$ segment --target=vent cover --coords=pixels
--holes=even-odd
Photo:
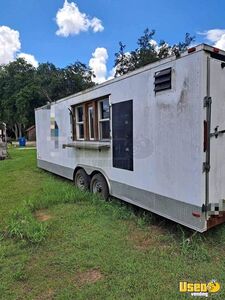
[[[166,69],[155,73],[155,90],[154,88],[155,93],[166,90],[171,89],[171,77],[172,71],[171,73],[171,68],[168,68]]]

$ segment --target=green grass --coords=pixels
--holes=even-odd
[[[99,199],[87,193],[82,193],[76,190],[71,182],[45,172],[36,168],[35,150],[24,150],[12,149],[11,154],[11,160],[0,161],[0,299],[82,299],[86,300],[93,299],[130,299],[163,300],[186,299],[189,295],[181,295],[178,291],[179,280],[200,281],[208,281],[215,278],[221,283],[222,287],[220,294],[214,295],[215,299],[225,299],[225,225],[220,226],[203,235],[197,234],[174,223],[113,199],[107,202]],[[43,222],[39,220],[43,216],[49,219]]]

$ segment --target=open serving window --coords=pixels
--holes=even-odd
[[[78,104],[71,107],[72,119],[73,134],[72,138],[74,142],[70,144],[63,146],[69,147],[84,148],[89,149],[93,149],[110,148],[110,117],[109,96],[105,96],[100,98]]]

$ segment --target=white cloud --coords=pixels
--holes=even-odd
[[[221,49],[225,50],[225,29],[213,29],[209,30],[198,34],[204,35],[206,39],[216,47]]]
[[[212,42],[218,42],[216,41],[220,40],[221,37],[224,33],[225,35],[225,30],[221,29],[213,29],[206,31],[202,33],[199,33],[206,36],[206,40],[207,39]]]
[[[107,80],[113,79],[116,71],[116,68],[112,68],[108,73],[107,69],[107,65],[108,55],[107,49],[103,47],[98,47],[100,48],[96,48],[94,52],[92,53],[92,57],[89,61],[89,66],[93,71],[95,75],[96,76],[92,78],[93,81],[97,83],[101,83]]]
[[[217,42],[216,41],[215,47],[219,48],[220,49],[225,50],[225,34],[223,34]]]
[[[95,17],[91,19],[84,13],[80,12],[80,11],[76,3],[72,2],[70,3],[66,0],[65,1],[63,7],[64,8],[59,9],[56,15],[56,22],[59,28],[56,32],[56,34],[60,36],[67,37],[70,35],[76,35],[83,31],[87,31],[91,29],[95,32],[99,32],[104,30],[101,20]]]
[[[95,17],[91,20],[89,20],[90,24],[90,26],[96,34],[96,32],[100,32],[104,30],[104,28],[102,24],[102,21],[99,19]]]
[[[152,38],[149,42],[151,46],[155,47],[156,49],[158,46],[157,40],[156,42],[154,39],[153,40]]]
[[[6,26],[0,26],[0,65],[2,64],[6,64],[15,59],[15,57],[16,53],[20,50],[21,46],[19,32],[10,28]]]
[[[38,62],[33,55],[24,53],[19,53],[17,56],[18,58],[22,58],[28,63],[32,65],[36,68],[38,67]]]
[[[101,83],[105,81],[106,80],[107,72],[107,67],[106,65],[108,57],[107,49],[102,47],[103,48],[96,48],[96,50],[92,53],[92,57],[89,62],[89,65],[90,67],[93,71],[96,77],[92,79],[94,80],[93,81],[97,83]]]
[[[36,67],[38,66],[38,62],[36,60],[33,55],[28,54],[24,53],[19,53],[19,52],[21,48],[20,36],[19,32],[10,28],[6,26],[0,26],[0,65],[4,65],[15,60],[18,57],[22,57],[29,63],[30,63]]]
[[[107,80],[111,80],[111,79],[115,78],[116,68],[117,67],[113,67],[110,71],[109,74],[109,78],[108,76]]]

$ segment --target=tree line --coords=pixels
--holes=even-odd
[[[6,65],[0,66],[0,121],[6,123],[8,129],[16,139],[24,135],[25,129],[34,124],[34,109],[48,103],[81,91],[94,86],[95,84],[92,80],[94,75],[93,71],[86,65],[78,61],[64,68],[59,68],[50,62],[42,63],[36,68],[21,58],[18,59]],[[129,52],[125,52],[126,47],[121,41],[119,44],[119,50],[115,55],[115,77],[122,75],[153,62],[173,54],[177,56],[189,46],[193,42],[194,38],[187,33],[184,41],[174,45],[170,45],[164,41],[156,44],[153,39],[156,31],[146,29],[143,34],[138,40],[136,49]]]
[[[24,135],[25,129],[34,124],[34,109],[45,104],[70,95],[91,87],[95,84],[92,81],[93,72],[84,64],[77,62],[64,68],[57,68],[53,63],[45,63],[39,64],[38,68],[34,68],[31,64],[28,64],[23,58],[18,58],[17,60],[3,66],[0,66],[0,120],[7,124],[8,129],[16,139]]]
[[[138,39],[137,44],[137,48],[129,52],[126,52],[126,45],[119,41],[119,51],[115,55],[115,64],[114,66],[116,71],[115,73],[115,77],[122,75],[156,61],[174,55],[177,57],[188,48],[195,39],[195,37],[186,32],[185,36],[184,41],[173,45],[169,45],[165,40],[160,40],[159,44],[154,41],[155,30],[149,30],[147,27],[144,31],[143,35]]]

